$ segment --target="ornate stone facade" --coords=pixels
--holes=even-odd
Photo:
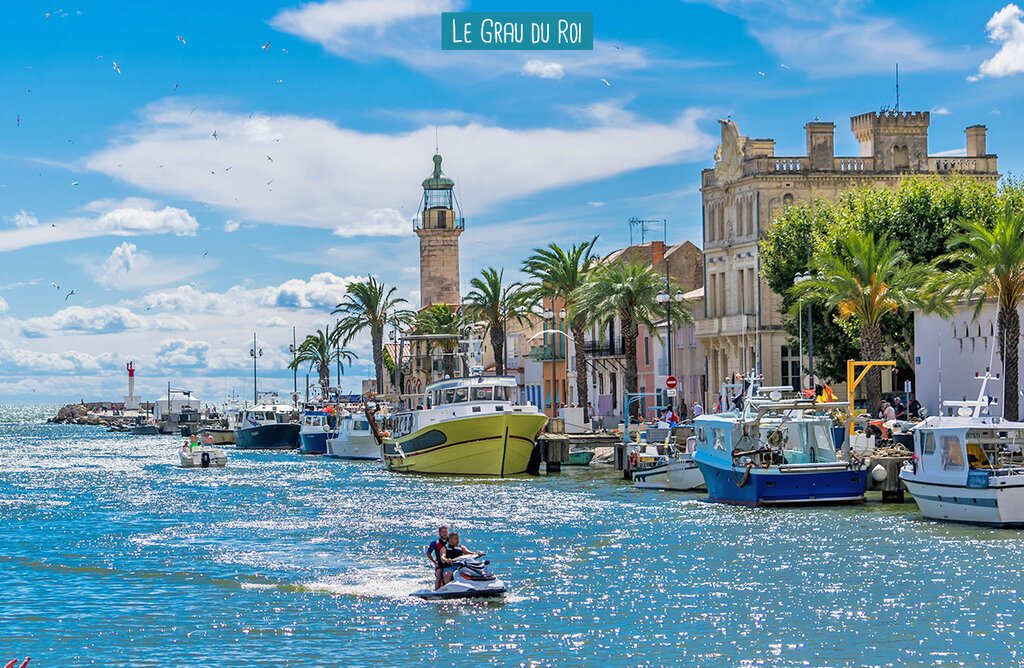
[[[799,352],[790,350],[779,311],[780,299],[760,278],[758,242],[777,213],[791,202],[833,199],[845,191],[859,187],[894,188],[907,175],[965,173],[990,183],[998,180],[997,157],[986,153],[984,125],[968,127],[966,156],[928,156],[929,112],[891,112],[865,113],[851,118],[851,128],[861,145],[861,157],[834,156],[834,123],[817,121],[806,124],[807,155],[786,157],[774,155],[774,140],[745,138],[731,120],[722,121],[722,142],[716,155],[716,167],[702,171],[705,289],[705,314],[696,323],[696,331],[707,352],[709,403],[716,401],[719,387],[734,374],[758,367],[769,385],[800,384],[801,366]]]

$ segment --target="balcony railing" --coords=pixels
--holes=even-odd
[[[625,342],[621,339],[611,341],[586,341],[584,348],[587,355],[594,358],[609,357],[616,357],[625,356]]]

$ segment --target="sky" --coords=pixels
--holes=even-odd
[[[184,2],[8,4],[0,34],[0,403],[118,399],[127,392],[124,364],[135,360],[138,394],[153,400],[170,384],[192,389],[206,402],[252,393],[252,338],[258,335],[260,390],[291,391],[288,344],[327,324],[350,282],[374,274],[418,307],[418,241],[411,229],[436,143],[467,220],[460,247],[462,285],[488,265],[503,268],[512,279],[529,250],[552,242],[571,244],[598,234],[601,253],[630,243],[629,217],[667,220],[667,242],[701,241],[699,171],[712,165],[720,118],[731,117],[746,136],[776,138],[776,155],[805,154],[804,123],[816,119],[836,122],[836,154],[859,155],[848,117],[895,106],[894,67],[900,67],[900,109],[931,111],[930,154],[964,152],[966,125],[985,124],[1002,173],[1020,174],[1024,153],[1020,136],[1024,75],[1024,10],[1004,2],[809,0],[669,0],[647,3],[575,2],[563,9],[594,12],[594,51],[441,51],[440,12],[557,10],[550,2],[504,3],[457,0],[330,0],[314,2]],[[341,387],[352,392],[372,373],[368,338],[351,342],[360,359],[347,367]]]

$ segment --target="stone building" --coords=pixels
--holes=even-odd
[[[708,403],[717,399],[717,388],[735,373],[759,367],[767,384],[801,386],[801,351],[791,350],[779,310],[781,299],[761,280],[758,243],[778,212],[793,202],[835,198],[845,191],[861,187],[892,188],[909,175],[966,173],[986,182],[998,181],[997,157],[987,152],[985,143],[986,127],[980,124],[966,128],[966,154],[959,157],[928,155],[929,112],[886,111],[860,114],[851,118],[851,128],[860,145],[860,157],[835,156],[833,122],[806,123],[806,156],[775,156],[774,140],[743,137],[732,120],[720,120],[722,139],[715,156],[715,168],[702,170],[703,244],[705,279],[704,317],[696,321],[696,333],[707,351]]]

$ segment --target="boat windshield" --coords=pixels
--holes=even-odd
[[[792,422],[774,426],[762,425],[762,438],[770,443],[779,447],[787,464],[797,464],[831,462],[838,461],[831,436],[826,424],[821,422]]]
[[[493,398],[493,387],[476,387],[472,389],[471,395],[473,401],[491,401]]]

